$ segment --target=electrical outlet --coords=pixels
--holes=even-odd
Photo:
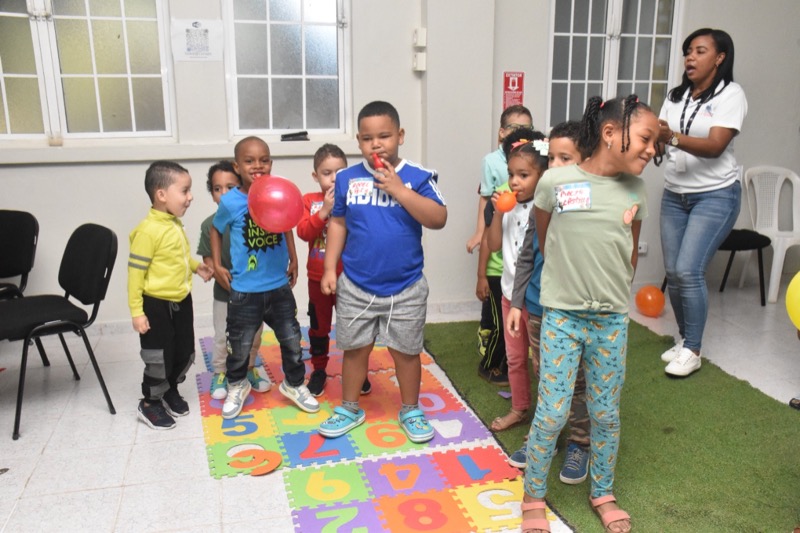
[[[640,241],[638,245],[638,254],[641,255],[646,255],[648,250],[648,243],[646,242]]]

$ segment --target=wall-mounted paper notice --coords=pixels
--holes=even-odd
[[[173,56],[176,61],[195,61],[199,60],[214,61],[221,61],[223,57],[223,36],[221,20],[194,20],[172,19],[171,24],[172,48]]]

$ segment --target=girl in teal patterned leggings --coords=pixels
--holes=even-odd
[[[608,532],[617,533],[630,531],[630,516],[617,507],[612,491],[620,432],[619,403],[625,372],[630,286],[636,264],[641,221],[647,214],[644,185],[639,176],[656,151],[658,120],[649,107],[632,96],[605,101],[596,96],[589,100],[582,120],[579,148],[591,156],[579,164],[547,170],[538,183],[534,199],[537,237],[544,257],[540,301],[545,310],[541,327],[540,376],[536,411],[529,434],[524,490],[522,531],[526,533],[550,531],[545,514],[546,482],[557,438],[567,420],[579,365],[583,365],[587,384],[586,400],[591,422],[591,451],[590,460],[591,502]]]

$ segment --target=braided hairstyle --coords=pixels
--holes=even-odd
[[[652,113],[651,107],[640,101],[637,95],[633,94],[626,97],[618,97],[604,102],[600,96],[591,97],[587,103],[581,124],[581,128],[578,146],[582,153],[589,155],[593,154],[600,143],[602,126],[607,122],[611,122],[619,126],[622,131],[622,140],[621,153],[626,152],[630,145],[630,125],[632,116],[644,110]]]
[[[540,151],[533,144],[534,141],[545,141],[546,137],[542,132],[527,128],[518,128],[508,135],[503,142],[503,150],[507,161],[514,155],[527,155],[532,161],[533,165],[543,173],[548,167],[548,157],[546,153],[543,156]],[[528,141],[516,146],[512,145],[521,141]]]

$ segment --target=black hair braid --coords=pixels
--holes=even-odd
[[[631,94],[625,98],[623,102],[622,131],[622,143],[621,152],[624,153],[629,149],[630,143],[630,129],[631,117],[639,103],[639,97],[635,94]]]
[[[578,142],[578,146],[581,152],[587,154],[593,153],[599,141],[599,126],[602,122],[601,114],[602,114],[603,99],[599,96],[589,97],[581,123]]]

